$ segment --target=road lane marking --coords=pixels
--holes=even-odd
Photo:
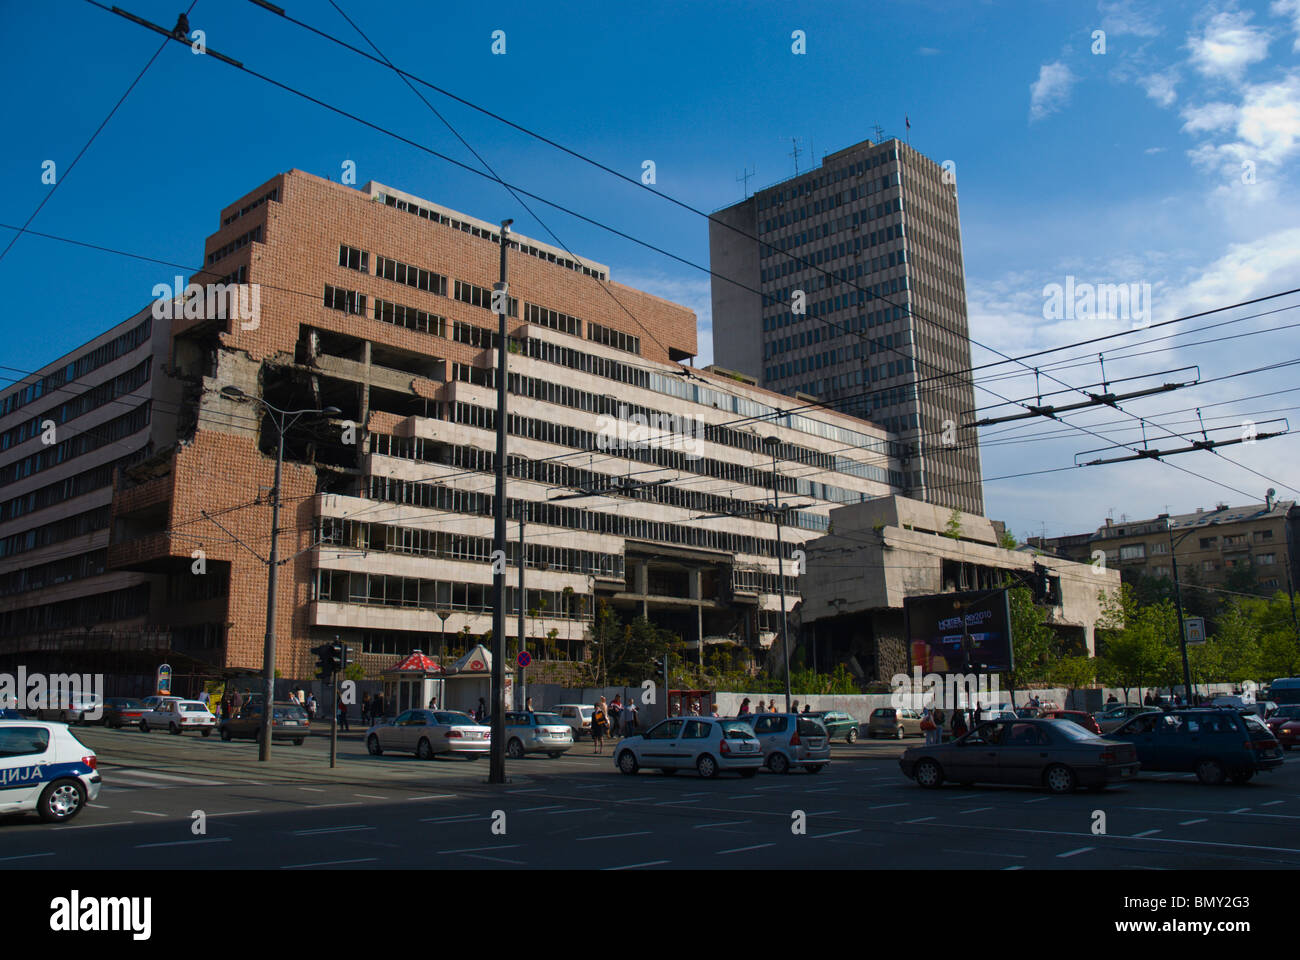
[[[1239,814],[1247,812],[1252,808],[1248,807],[1243,807],[1228,811],[1226,811],[1230,814]]]
[[[364,798],[377,799],[391,799],[388,797],[383,795],[379,795],[363,794],[358,793],[353,796]]]
[[[906,801],[897,803],[874,805],[868,807],[868,809],[884,809],[909,805]]]
[[[139,844],[135,845],[136,849],[140,849],[158,847],[167,847],[185,845],[190,845],[219,842],[230,842],[231,838],[227,837],[219,837],[217,838],[204,838],[188,840]]]
[[[903,823],[919,823],[932,820],[936,818],[933,816],[928,816],[907,821],[903,821]]]
[[[207,813],[207,817],[222,816],[233,816],[253,814],[263,812],[259,810],[245,810],[243,811],[220,811]]]
[[[1135,838],[1139,838],[1148,836],[1156,834],[1162,832],[1161,829],[1153,829],[1131,835]]]
[[[526,861],[521,861],[489,856],[481,854],[471,853],[470,852],[462,855],[471,858],[500,863],[514,865],[526,865]]]
[[[716,852],[715,855],[723,855],[765,848],[775,845],[774,841],[738,848],[734,848]]]
[[[982,796],[981,794],[972,794],[947,798],[954,801],[958,800],[962,800],[976,798]]]
[[[515,794],[537,792],[544,791],[545,787],[538,787],[536,788],[514,789],[505,792],[512,794]]]
[[[496,845],[437,851],[439,855],[445,855],[480,852],[490,850],[499,850],[517,848],[522,844],[503,844],[501,845]]]
[[[547,813],[548,816],[563,815],[580,812],[588,812],[599,808],[587,807],[585,808],[572,808],[555,810]]]
[[[1152,837],[1147,839],[1152,843],[1194,846],[1204,846],[1223,847],[1238,851],[1267,851],[1300,854],[1300,848],[1290,848],[1248,843],[1234,843],[1204,840],[1190,840]],[[1069,837],[1077,838],[1081,835],[1077,832],[993,826],[938,823],[932,825],[947,829],[966,829],[984,831],[1008,832]],[[1103,835],[1098,838],[1128,840],[1133,838],[1123,835]],[[1193,823],[1202,821],[1188,821]]]
[[[362,805],[361,801],[352,801],[348,802],[341,802],[314,804],[305,804],[310,809],[319,809],[323,808],[347,806]]]
[[[440,794],[438,795],[426,795],[407,798],[410,801],[414,801],[434,799],[453,798],[457,795],[453,794]]]
[[[539,811],[560,809],[565,805],[561,804],[554,804],[552,805],[547,805],[521,809],[519,812],[534,812]]]
[[[132,821],[118,821],[92,824],[81,824],[58,827],[54,828],[58,830],[87,829],[88,828],[113,826],[131,824],[136,823]]]
[[[653,795],[650,796],[627,798],[615,801],[613,802],[626,803],[635,802],[653,799]]]
[[[1095,847],[1084,847],[1056,855],[1059,858],[1067,858],[1091,851]]]
[[[486,819],[482,813],[470,814],[452,815],[436,818],[423,818],[418,822],[439,823],[447,823],[480,819]]]
[[[694,825],[692,829],[700,829],[716,827],[743,825],[753,821],[748,820],[743,821],[737,821],[713,823]]]
[[[986,807],[974,808],[967,810],[959,812],[962,814],[970,814],[978,812],[982,812],[994,809],[995,808],[991,807]]]
[[[698,803],[702,801],[695,799],[691,799],[689,800],[661,801],[656,803],[655,806],[683,804]]]
[[[161,813],[138,810],[132,810],[131,813],[156,817],[166,817],[168,814]]]
[[[316,792],[326,792],[324,788],[320,788],[300,786],[301,787],[297,788],[303,791]]]
[[[826,811],[818,811],[809,813],[808,816],[824,816],[834,814],[839,812],[836,810],[830,810]]]
[[[1004,871],[1012,871],[1024,869],[1022,865],[1012,865],[1007,867],[1003,868]]]
[[[87,806],[91,808],[102,809],[108,809],[110,806],[106,805],[92,803],[88,803]]]
[[[0,858],[0,862],[7,861],[40,857],[52,856],[56,855],[52,852],[46,853],[37,853],[22,855],[4,857]]]
[[[998,853],[990,851],[975,851],[951,849],[945,849],[940,852],[966,855],[985,856],[995,856],[1007,858],[1022,859],[1026,859],[1027,855],[1021,855],[1002,853]]]
[[[1208,822],[1207,818],[1198,818],[1181,822],[1179,825],[1182,826],[1187,826],[1196,824],[1201,823]]]
[[[336,833],[364,831],[377,829],[375,827],[366,825],[352,825],[336,827],[308,829],[291,831],[291,835],[302,837]]]
[[[141,777],[147,781],[155,779],[191,785],[211,786],[226,785],[226,781],[218,781],[188,776],[182,776],[155,771],[151,771],[132,768],[114,768],[110,766],[101,772],[102,776],[115,775],[119,771],[124,776],[132,778]]]
[[[605,868],[602,869],[612,871],[623,870],[654,866],[666,864],[672,862],[669,860],[658,860]]]
[[[289,865],[282,866],[281,869],[290,869],[318,867],[336,865],[353,864],[367,862],[375,862],[378,858],[362,858],[358,859],[331,861]]]
[[[1255,813],[1242,813],[1238,811],[1199,810],[1183,808],[1135,807],[1130,809],[1146,811],[1185,813],[1203,813],[1215,815],[1237,814],[1272,819],[1300,819],[1297,815]]]
[[[823,839],[838,836],[846,835],[861,832],[860,828],[853,828],[830,833],[812,835],[811,838],[816,839]]]
[[[1271,801],[1260,804],[1263,806],[1269,806],[1281,804],[1285,802],[1281,800],[1274,800],[1276,801]]]
[[[1024,801],[1024,803],[1029,804],[1034,803],[1043,802],[1050,799],[1049,797],[1042,797],[1038,798]]]
[[[641,831],[634,832],[593,836],[588,837],[574,838],[579,842],[583,841],[602,840],[631,837],[651,834],[653,831]]]

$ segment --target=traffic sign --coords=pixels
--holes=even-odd
[[[1201,617],[1190,617],[1185,619],[1186,643],[1189,645],[1199,645],[1206,643],[1205,628],[1205,620]]]
[[[157,670],[157,680],[156,687],[158,695],[169,695],[171,692],[172,668],[169,664],[161,664]]]
[[[517,661],[520,667],[527,667],[531,662],[531,656],[527,650],[521,650],[517,656]]]

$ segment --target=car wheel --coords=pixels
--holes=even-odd
[[[201,731],[202,736],[206,738],[210,736],[212,732],[211,728],[206,728]]]
[[[755,777],[758,772],[758,768],[747,768],[739,771],[742,777],[747,779]]]
[[[1044,772],[1043,781],[1048,790],[1056,794],[1068,794],[1074,792],[1077,786],[1077,779],[1074,773],[1069,767],[1059,764],[1054,764]]]
[[[173,723],[169,725],[169,732],[173,735],[180,735],[181,731],[180,727]]]
[[[422,760],[433,760],[433,755],[431,745],[427,738],[421,738],[417,744],[416,757]]]
[[[809,773],[815,774],[820,772],[824,768],[824,764],[813,764],[806,767]]]
[[[377,756],[382,755],[383,751],[379,739],[376,734],[371,734],[367,739],[367,749],[369,754]]]
[[[230,742],[233,738],[231,731],[227,728],[223,727],[220,732],[220,739],[225,742]]]
[[[769,758],[768,765],[772,772],[778,774],[787,774],[790,769],[790,763],[783,753],[776,752]]]
[[[64,822],[74,817],[84,806],[86,798],[85,789],[78,780],[63,779],[55,781],[45,788],[40,797],[37,809],[41,819],[47,822]]]
[[[1223,767],[1218,761],[1211,759],[1202,759],[1197,764],[1195,770],[1197,777],[1203,784],[1212,785],[1221,785],[1225,778],[1225,772]]]
[[[904,727],[900,725],[896,729],[895,735],[895,739],[900,740],[904,739],[905,733]]]
[[[508,742],[507,751],[508,756],[513,759],[521,759],[525,756],[525,752],[521,742],[517,739],[513,739]]]
[[[145,733],[149,733],[150,731],[147,721],[141,719],[140,726],[140,730]]]
[[[558,758],[563,755],[561,751],[551,751],[547,754],[549,758],[554,759]]]
[[[1254,776],[1254,771],[1247,769],[1241,769],[1234,772],[1231,776],[1231,783],[1238,785],[1242,785],[1250,781]]]
[[[858,738],[858,730],[851,728],[846,735],[846,742],[850,744],[854,743]]]
[[[936,761],[929,759],[923,759],[916,766],[914,770],[914,779],[922,788],[932,789],[940,787],[945,779],[942,770]]]
[[[304,738],[295,738],[292,743],[296,746],[301,746],[304,742]]]
[[[696,766],[698,772],[701,778],[706,779],[712,779],[717,775],[718,771],[717,761],[710,754],[704,754],[697,759]]]
[[[619,769],[623,774],[630,775],[636,774],[639,768],[638,762],[634,754],[629,750],[625,750],[620,753],[617,763]]]

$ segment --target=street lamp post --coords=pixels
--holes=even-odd
[[[495,463],[493,573],[493,631],[491,677],[491,737],[489,783],[500,784],[505,782],[505,701],[504,690],[506,643],[505,639],[506,625],[505,592],[506,583],[505,562],[507,542],[506,529],[507,389],[507,319],[509,304],[508,267],[509,229],[513,220],[504,220],[500,225],[500,278],[493,291],[493,307],[498,314],[496,440]]]
[[[278,548],[280,497],[285,434],[302,416],[317,415],[336,416],[342,412],[335,407],[289,411],[279,409],[262,398],[249,395],[232,385],[221,388],[221,394],[230,399],[255,401],[265,408],[276,425],[278,437],[273,486],[270,492],[272,513],[270,545],[267,563],[268,575],[265,638],[263,660],[263,706],[259,736],[259,761],[266,762],[271,758],[276,638],[275,618],[277,601],[279,557]]]
[[[1192,697],[1190,671],[1184,616],[1176,557],[1176,546],[1199,528],[1193,528],[1174,541],[1172,520],[1167,517],[1166,522],[1170,546],[1171,565],[1175,590],[1175,595],[1178,619],[1179,637],[1187,706],[1192,706],[1193,702]]]
[[[782,509],[779,503],[777,468],[777,452],[780,441],[774,436],[763,437],[763,444],[771,450],[773,467],[773,513],[776,524],[777,541],[778,581],[781,609],[781,636],[785,681],[785,712],[791,712],[791,686],[785,587],[784,578],[783,547],[781,529],[781,515]]]

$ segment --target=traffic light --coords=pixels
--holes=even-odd
[[[309,651],[317,656],[317,678],[324,681],[342,670],[343,666],[342,660],[344,655],[341,651],[345,650],[342,645],[330,643],[313,648]]]
[[[349,665],[349,648],[344,644],[339,643],[334,645],[336,653],[335,655],[339,665],[338,669],[340,673],[346,671]]]
[[[1050,573],[1050,569],[1041,564],[1035,563],[1033,568],[1032,579],[1032,589],[1035,602],[1040,603],[1054,604],[1058,602],[1054,580]]]

